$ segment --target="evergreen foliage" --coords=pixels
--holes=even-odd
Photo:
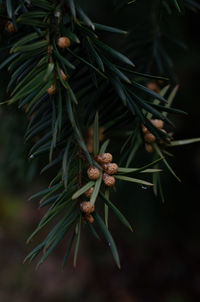
[[[174,84],[176,80],[171,65],[171,61],[162,44],[162,24],[163,16],[176,12],[181,14],[186,7],[196,11],[200,6],[194,1],[164,1],[151,1],[151,7],[159,22],[150,26],[143,39],[136,27],[130,28],[130,34],[123,30],[93,22],[81,6],[81,1],[71,0],[60,1],[50,0],[25,0],[21,1],[8,0],[0,2],[0,38],[1,42],[0,55],[0,66],[1,76],[5,74],[4,79],[8,78],[7,89],[1,95],[1,102],[24,110],[29,121],[25,135],[25,141],[32,145],[29,154],[31,161],[41,156],[48,159],[41,173],[54,169],[55,174],[48,187],[30,198],[40,198],[40,208],[47,207],[47,212],[27,241],[32,240],[39,231],[50,224],[51,228],[46,238],[24,259],[31,261],[40,254],[39,266],[68,233],[72,235],[62,263],[65,263],[74,244],[74,265],[76,266],[82,231],[86,226],[98,238],[96,227],[102,233],[109,245],[116,263],[120,267],[119,255],[108,226],[108,218],[109,210],[113,211],[124,226],[131,230],[131,225],[117,207],[110,201],[110,193],[112,189],[110,182],[128,181],[144,186],[153,186],[154,193],[164,198],[160,179],[161,163],[179,180],[167,161],[167,156],[171,154],[165,149],[175,146],[199,141],[199,139],[174,141],[171,133],[173,125],[167,114],[185,114],[183,111],[170,107],[178,89],[177,85],[171,86],[169,80]],[[117,154],[121,153],[118,169],[112,174],[106,173],[108,166],[104,166],[98,156],[112,151],[112,140],[118,140]],[[123,54],[109,45],[102,38],[106,32],[113,35],[125,36],[126,46]],[[145,148],[145,142],[147,151],[152,153],[152,161],[140,167],[131,167],[136,154]],[[96,210],[86,213],[81,208],[82,202],[90,202],[91,207],[97,204],[104,207],[105,216],[103,220]],[[139,7],[139,1],[114,1],[113,5],[121,9],[129,5]],[[163,121],[169,129],[168,133],[155,125],[155,120]],[[93,167],[99,174],[97,178],[88,172],[88,167]],[[148,141],[144,133],[152,135],[154,141]],[[152,182],[145,178],[145,174],[152,176]],[[92,188],[91,196],[86,194]]]

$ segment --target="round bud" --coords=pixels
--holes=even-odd
[[[10,33],[15,33],[16,32],[16,28],[15,28],[13,23],[10,21],[8,21],[6,25],[6,31]]]
[[[144,137],[144,140],[148,143],[152,143],[156,141],[156,137],[151,133],[146,133]]]
[[[89,167],[87,171],[87,172],[89,179],[93,180],[97,180],[99,178],[100,174],[100,172],[98,168],[94,167]]]
[[[60,69],[60,73],[61,77],[64,81],[67,79],[67,75],[64,73],[62,69]]]
[[[148,131],[149,132],[147,128],[147,127],[144,126],[144,124],[141,125],[142,129],[142,131],[145,135]]]
[[[145,147],[146,151],[150,153],[153,153],[154,151],[154,149],[152,145],[147,143],[146,142]]]
[[[66,48],[70,47],[71,43],[70,39],[67,37],[60,37],[57,42],[58,47],[63,48],[63,49]]]
[[[91,206],[90,202],[85,201],[80,204],[80,208],[81,212],[86,213],[84,214],[89,214],[95,211],[93,210],[95,209],[94,206]]]
[[[94,190],[94,189],[92,186],[90,189],[85,192],[86,197],[90,198]]]
[[[152,119],[150,120],[152,124],[156,127],[160,129],[162,129],[164,125],[164,122],[162,120],[156,119]]]
[[[85,215],[85,219],[90,223],[93,223],[94,221],[94,219],[92,215]]]
[[[104,164],[103,167],[104,170],[107,174],[112,175],[117,173],[118,171],[118,165],[115,163],[107,163],[109,164]]]
[[[115,177],[111,176],[106,173],[104,173],[103,176],[103,180],[106,186],[111,187],[115,185]]]
[[[158,85],[157,84],[153,82],[149,82],[147,85],[148,88],[153,91],[159,93],[160,89]]]
[[[107,153],[102,153],[104,154],[100,154],[96,157],[96,161],[100,163],[100,164],[104,164],[111,163],[113,158],[112,155],[113,154]]]
[[[56,89],[55,85],[51,85],[48,89],[47,91],[49,95],[52,95],[56,93]]]

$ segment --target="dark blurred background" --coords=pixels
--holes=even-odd
[[[1,164],[0,181],[0,302],[31,302],[36,300],[45,302],[80,301],[94,301],[141,302],[200,302],[200,224],[199,220],[200,172],[200,144],[189,145],[174,148],[171,163],[181,180],[181,185],[167,173],[163,173],[162,181],[164,185],[165,203],[161,202],[159,198],[155,198],[150,189],[145,190],[128,184],[120,185],[117,196],[112,196],[134,227],[134,233],[129,233],[111,214],[110,221],[110,227],[118,246],[122,265],[121,271],[116,268],[109,250],[102,242],[96,242],[87,231],[82,237],[78,266],[75,270],[70,258],[63,272],[61,268],[61,263],[65,247],[65,242],[51,255],[38,271],[35,271],[35,263],[28,265],[22,264],[24,258],[38,240],[29,246],[25,244],[28,235],[32,232],[44,212],[38,209],[37,201],[28,202],[28,197],[47,185],[48,179],[39,176],[39,171],[34,178],[36,166],[31,164],[27,166],[27,162],[23,158],[27,151],[28,146],[22,148],[24,131],[23,125],[26,121],[23,114],[12,109],[0,109],[0,160]],[[187,46],[186,50],[174,47],[168,48],[174,63],[174,70],[180,84],[180,88],[173,105],[189,113],[187,117],[176,117],[176,123],[175,139],[200,137],[199,122],[200,105],[199,100],[200,57],[199,31],[200,25],[199,15],[187,10],[183,16],[174,15],[168,18],[171,29]],[[148,8],[140,16],[136,16],[133,6],[127,10],[114,13],[111,6],[105,1],[88,1],[90,5],[83,4],[94,20],[110,25],[114,25],[126,29],[131,27],[131,18],[136,18],[144,23],[148,13]],[[118,40],[113,40],[113,44],[118,44]],[[132,17],[127,19],[127,13]]]

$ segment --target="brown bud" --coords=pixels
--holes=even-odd
[[[85,215],[85,219],[90,223],[93,223],[94,221],[94,219],[92,215]]]
[[[70,39],[67,37],[60,37],[57,42],[57,45],[61,48],[66,48],[70,47],[71,43]]]
[[[147,128],[147,127],[144,126],[144,124],[141,125],[142,129],[142,131],[145,135],[148,131],[149,132]]]
[[[115,177],[111,176],[106,173],[104,173],[103,176],[103,180],[105,184],[105,185],[110,187],[115,185]]]
[[[56,89],[55,85],[51,85],[48,89],[47,91],[49,95],[52,95],[56,93]]]
[[[162,120],[156,119],[152,119],[150,120],[152,124],[156,127],[160,129],[162,129],[164,125],[164,122]]]
[[[146,133],[144,137],[144,140],[148,143],[152,143],[156,141],[156,137],[151,133]]]
[[[87,172],[89,179],[94,180],[98,179],[100,175],[100,172],[98,168],[94,167],[89,167],[87,171]]]
[[[15,28],[13,23],[10,21],[8,21],[6,25],[6,31],[10,33],[15,33],[16,32],[16,28]]]
[[[147,143],[146,142],[145,147],[146,151],[150,153],[154,152],[154,149],[152,145]]]
[[[104,164],[103,167],[104,170],[107,174],[112,175],[117,173],[118,171],[118,165],[115,163],[107,163],[109,164]]]
[[[86,197],[90,198],[94,190],[94,189],[92,186],[90,189],[85,192]]]
[[[64,81],[67,79],[67,75],[64,73],[62,69],[60,69],[60,73],[61,77]]]
[[[91,206],[90,202],[85,201],[80,204],[80,208],[81,212],[86,213],[84,214],[89,214],[95,211],[93,210],[95,209],[94,206]]]
[[[149,82],[147,85],[148,88],[153,91],[157,93],[161,92],[160,91],[160,88],[159,87],[156,83],[152,82]]]
[[[100,154],[96,157],[96,161],[100,163],[100,164],[104,164],[111,163],[113,158],[112,155],[113,154],[107,153],[102,153],[104,154]]]

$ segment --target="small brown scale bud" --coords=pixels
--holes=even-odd
[[[104,154],[100,154],[96,157],[96,161],[101,164],[104,164],[111,163],[113,158],[112,155],[113,154],[107,153],[102,153]]]
[[[162,129],[164,125],[164,122],[162,120],[156,119],[152,119],[150,120],[152,124],[156,127],[160,129]]]
[[[104,173],[103,176],[103,180],[106,186],[111,187],[115,185],[115,177],[111,176],[106,173]]]
[[[13,23],[9,21],[8,21],[6,25],[6,31],[10,33],[15,33],[16,32],[16,28],[15,28]]]
[[[56,93],[56,89],[55,85],[51,85],[48,89],[47,91],[49,95],[52,95]]]
[[[84,218],[90,223],[93,223],[94,221],[94,220],[93,216],[89,214],[89,216],[87,213],[87,216],[86,214]]]
[[[105,164],[102,166],[104,170],[107,174],[112,175],[116,174],[118,171],[118,165],[115,163],[107,163],[109,164]]]
[[[65,49],[63,48],[67,48],[70,47],[71,43],[70,39],[67,37],[60,37],[57,42],[57,44],[59,47]]]
[[[61,77],[64,81],[67,79],[67,75],[64,73],[62,69],[60,69],[60,73]]]
[[[144,124],[141,125],[142,129],[142,131],[145,135],[148,131],[149,132],[147,128],[147,127],[144,126]]]
[[[94,189],[92,186],[90,189],[85,192],[86,197],[90,198],[94,190]]]
[[[148,88],[153,91],[157,93],[161,92],[160,91],[160,88],[159,87],[156,83],[152,82],[149,82],[147,85]]]
[[[152,143],[156,141],[156,137],[151,133],[146,133],[144,136],[144,140],[148,143]]]
[[[154,149],[152,145],[147,143],[146,142],[145,147],[146,151],[150,153],[153,153],[154,151]]]
[[[85,213],[86,214],[92,214],[90,213],[94,212],[95,209],[94,206],[91,206],[90,202],[85,201],[80,204],[80,208],[81,212]]]
[[[97,180],[99,178],[100,174],[100,172],[98,168],[94,167],[89,167],[87,171],[87,172],[89,179],[93,180]]]

